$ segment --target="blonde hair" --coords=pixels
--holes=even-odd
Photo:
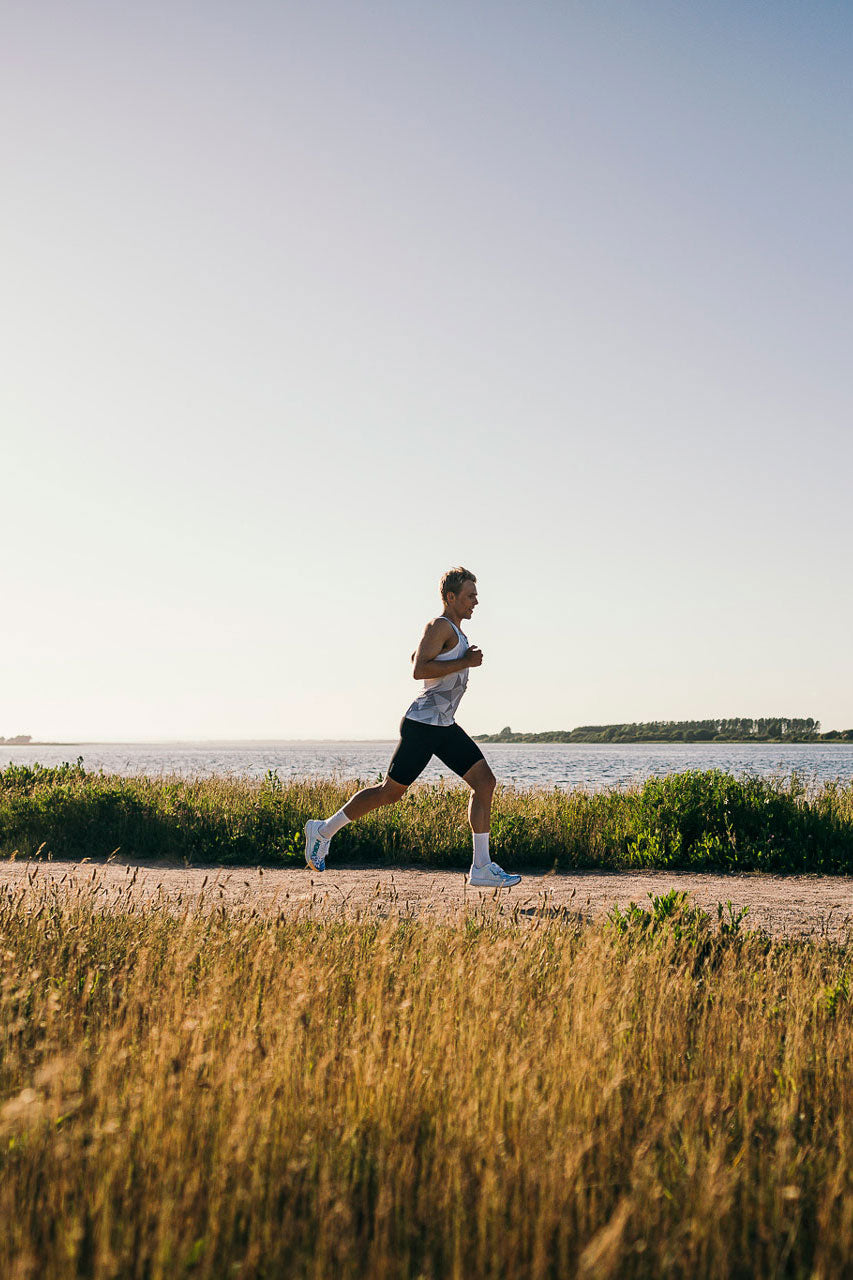
[[[457,594],[465,581],[471,581],[476,584],[476,575],[462,566],[451,569],[444,573],[441,580],[440,588],[442,600],[446,601],[449,593]]]

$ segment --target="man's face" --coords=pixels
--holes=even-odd
[[[462,617],[470,619],[478,602],[476,583],[467,579],[461,586],[458,593],[448,593],[448,601]]]

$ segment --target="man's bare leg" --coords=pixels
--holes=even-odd
[[[485,760],[480,760],[468,770],[463,779],[471,789],[468,810],[470,827],[475,834],[489,834],[492,799],[496,784],[496,777]]]
[[[480,760],[465,773],[464,780],[471,788],[471,796],[469,802],[469,817],[473,840],[473,858],[468,884],[480,888],[511,887],[520,882],[521,876],[506,873],[491,860],[489,849],[489,837],[492,799],[496,783],[495,776],[485,760]]]
[[[343,808],[343,812],[350,821],[357,819],[378,808],[396,803],[406,794],[407,787],[386,776],[383,783],[377,786],[363,789],[357,793]]]
[[[408,788],[387,776],[385,781],[378,786],[362,789],[341,809],[328,820],[309,820],[305,827],[306,845],[306,862],[310,868],[319,871],[325,870],[325,860],[330,839],[342,827],[376,809],[397,803]]]

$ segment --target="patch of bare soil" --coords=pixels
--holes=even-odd
[[[338,866],[319,874],[304,869],[190,868],[157,864],[92,863],[0,861],[0,889],[36,894],[54,885],[69,893],[94,892],[105,907],[164,900],[180,911],[195,907],[293,914],[341,911],[371,915],[452,916],[467,909],[498,904],[504,912],[533,917],[571,911],[591,919],[632,901],[648,906],[648,894],[662,894],[673,888],[688,892],[694,904],[714,913],[718,903],[749,908],[745,926],[764,929],[776,936],[841,937],[853,930],[853,879],[842,877],[796,875],[629,872],[525,873],[518,887],[498,893],[467,888],[463,872],[409,867]]]

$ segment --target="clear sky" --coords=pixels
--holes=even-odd
[[[415,689],[408,658],[437,601],[440,573],[460,561],[478,573],[481,605],[468,629],[485,654],[459,715],[470,732],[722,715],[815,715],[827,729],[853,726],[850,672],[853,422],[850,228],[853,224],[853,21],[848,3],[495,0],[109,2],[7,0],[0,18],[3,334],[0,414],[3,521],[0,734],[58,738],[391,737]]]

